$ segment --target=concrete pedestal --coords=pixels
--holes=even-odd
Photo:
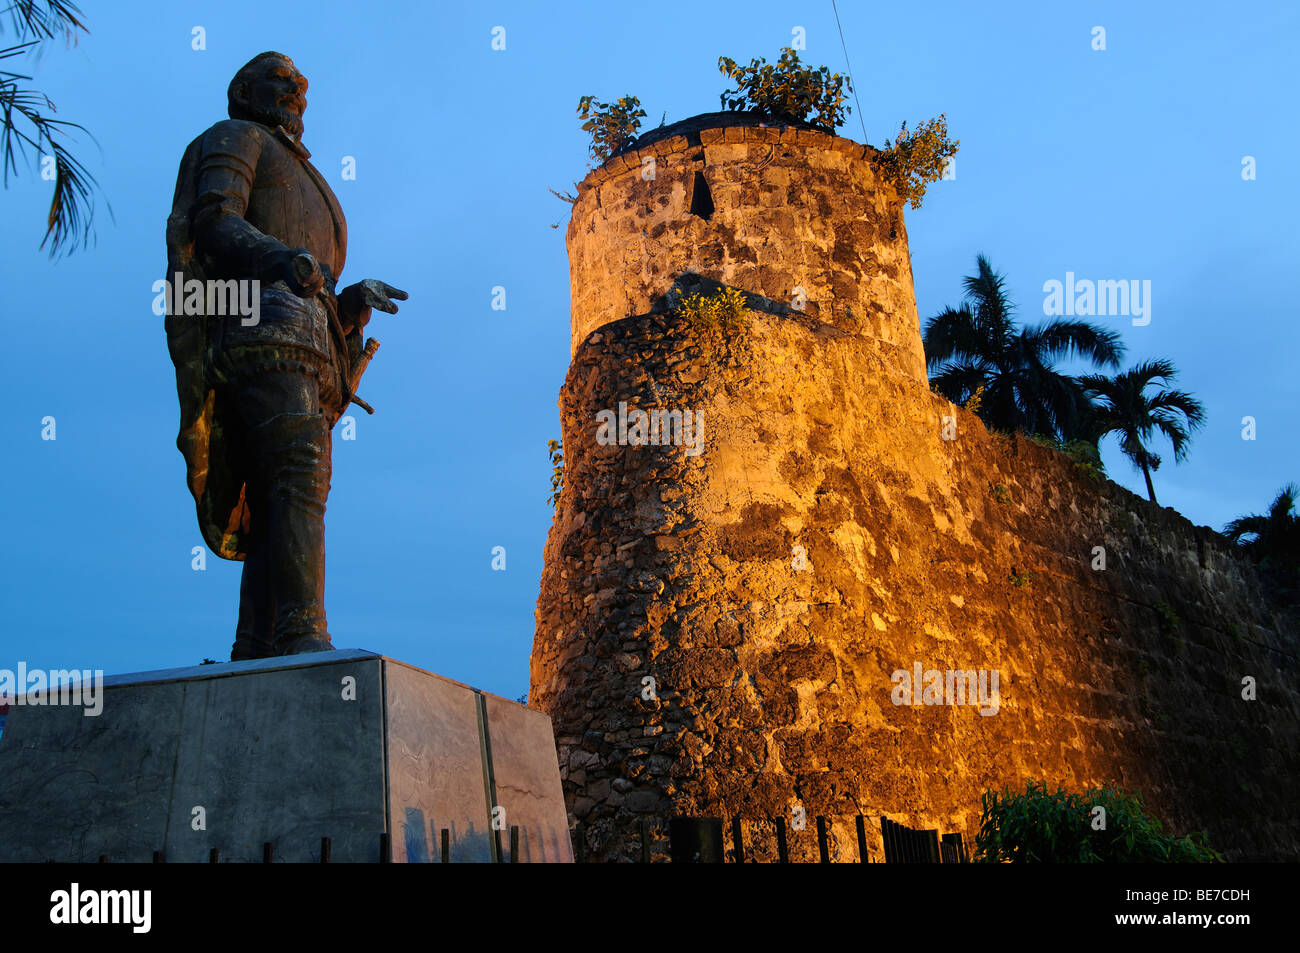
[[[510,827],[519,827],[519,862],[571,862],[572,855],[550,718],[540,712],[361,649],[106,677],[101,714],[87,717],[82,707],[11,705],[0,744],[0,861],[95,861],[105,853],[113,861],[148,861],[161,849],[168,862],[205,862],[216,847],[220,861],[262,861],[264,843],[271,842],[275,861],[319,862],[322,837],[331,838],[331,862],[376,862],[382,833],[389,832],[393,862],[441,861],[441,830],[448,830],[451,862],[510,862]]]

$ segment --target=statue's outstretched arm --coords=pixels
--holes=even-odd
[[[361,332],[368,323],[373,307],[393,315],[399,310],[395,302],[409,298],[406,292],[376,279],[366,279],[346,287],[338,296],[341,322],[346,333]]]

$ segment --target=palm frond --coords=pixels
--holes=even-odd
[[[959,360],[984,359],[988,357],[986,341],[975,324],[974,316],[965,305],[957,309],[947,308],[928,319],[922,335],[927,364],[933,366],[955,359]]]
[[[1192,430],[1199,429],[1205,424],[1206,414],[1203,404],[1187,392],[1176,390],[1164,390],[1150,398],[1148,405],[1154,415],[1160,412],[1174,412],[1184,417]]]
[[[1225,525],[1223,532],[1232,542],[1240,544],[1252,542],[1244,537],[1258,537],[1263,534],[1267,526],[1268,521],[1266,517],[1259,515],[1249,515],[1235,518]]]
[[[80,18],[81,12],[77,5],[69,0],[12,0],[7,10],[13,30],[20,38],[35,37],[39,40],[63,36],[71,43],[76,43],[78,32],[89,32],[85,24]]]
[[[1153,359],[1138,363],[1124,373],[1125,377],[1136,384],[1141,384],[1140,390],[1156,380],[1167,382],[1177,378],[1178,373],[1172,362],[1166,359]]]
[[[1269,519],[1279,519],[1293,516],[1293,511],[1300,500],[1300,486],[1295,483],[1287,483],[1279,492],[1270,506],[1269,513]]]
[[[1026,341],[1045,359],[1058,359],[1074,357],[1084,358],[1095,364],[1106,367],[1117,367],[1126,350],[1118,332],[1102,328],[1087,321],[1058,319],[1037,325],[1022,332]]]
[[[1300,497],[1300,486],[1290,482],[1280,490],[1265,514],[1253,514],[1237,517],[1224,526],[1223,535],[1252,557],[1263,567],[1294,576],[1300,569],[1300,517],[1295,512],[1295,506]]]
[[[1015,309],[1006,292],[1005,276],[995,271],[986,256],[981,253],[977,255],[977,274],[963,279],[966,296],[973,306],[972,310],[980,324],[990,328],[1009,327]]]
[[[1170,442],[1173,448],[1175,461],[1180,462],[1186,459],[1190,440],[1190,435],[1189,431],[1180,418],[1171,414],[1160,413],[1151,415],[1151,425],[1144,437],[1156,431],[1163,433]]]
[[[94,198],[97,187],[96,179],[71,152],[66,143],[69,131],[78,130],[89,135],[81,125],[52,117],[55,106],[43,93],[19,85],[32,77],[23,74],[0,70],[0,165],[3,169],[3,183],[7,187],[12,176],[17,174],[19,157],[26,159],[29,152],[53,158],[54,188],[47,217],[47,228],[40,248],[48,247],[51,258],[93,243]],[[0,60],[11,59],[33,49],[39,41],[29,40],[0,50]],[[51,29],[51,22],[38,19],[36,29]]]
[[[956,404],[963,405],[971,398],[977,388],[985,383],[986,375],[985,369],[979,365],[971,362],[951,361],[938,367],[930,376],[930,383],[932,390]]]

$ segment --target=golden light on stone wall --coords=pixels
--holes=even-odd
[[[591,173],[582,185],[568,234],[573,292],[573,356],[560,398],[565,482],[546,547],[531,668],[530,702],[552,715],[569,809],[591,858],[636,858],[642,819],[653,829],[657,853],[672,815],[740,817],[758,860],[776,856],[770,818],[810,819],[790,845],[792,860],[816,858],[812,818],[827,817],[833,859],[857,860],[856,815],[975,835],[982,791],[1035,778],[1077,789],[1106,781],[1137,789],[1177,829],[1205,829],[1244,856],[1296,849],[1294,829],[1276,808],[1283,794],[1240,778],[1285,778],[1295,771],[1297,685],[1275,679],[1270,700],[1245,711],[1233,675],[1275,671],[1270,652],[1295,634],[1268,607],[1252,571],[1221,538],[1112,484],[1090,480],[1061,455],[1027,441],[988,434],[979,419],[928,390],[901,213],[893,191],[877,187],[865,147],[824,134],[729,125],[668,137]],[[669,306],[685,274],[744,291],[761,304],[737,333],[703,336]],[[896,672],[972,673],[997,691],[982,704],[929,703],[923,690],[900,704]],[[691,424],[680,440],[629,439],[637,411]],[[1263,719],[1276,742],[1248,749],[1230,740]],[[1176,607],[1177,637],[1159,623],[1163,604]],[[869,825],[869,847],[880,860],[879,820]],[[1107,548],[1106,569],[1093,569],[1093,547]],[[803,310],[788,307],[796,286],[807,292]]]

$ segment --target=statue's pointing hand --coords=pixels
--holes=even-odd
[[[409,297],[406,292],[375,279],[366,279],[345,290],[345,293],[354,289],[360,289],[361,301],[365,306],[378,309],[387,313],[397,313],[399,307],[390,299],[405,300]]]
[[[365,279],[344,289],[338,297],[342,311],[346,316],[343,321],[346,331],[353,327],[359,330],[365,327],[369,320],[371,309],[377,309],[390,314],[398,313],[398,307],[395,301],[403,301],[409,297],[407,292],[376,279]]]

